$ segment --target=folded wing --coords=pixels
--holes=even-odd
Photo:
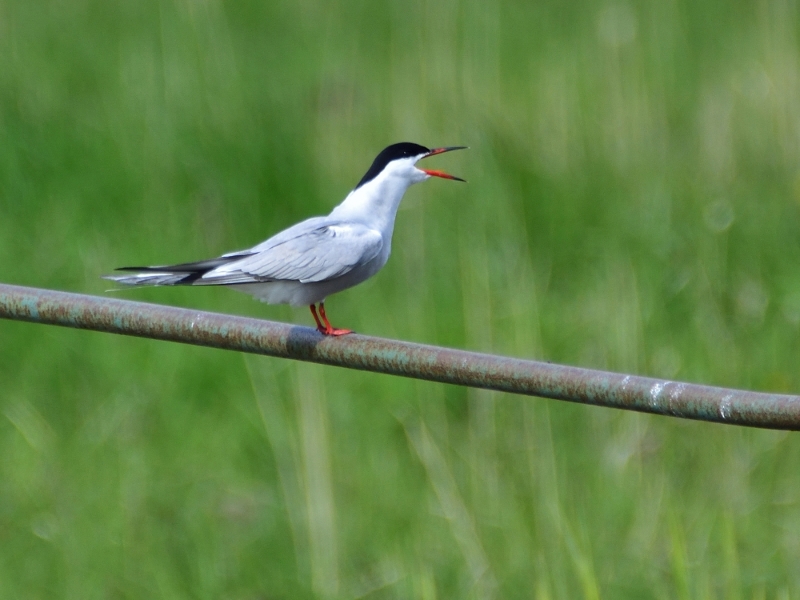
[[[353,269],[374,259],[380,253],[383,243],[380,232],[361,224],[344,222],[330,223],[320,219],[310,219],[284,231],[249,251],[250,255],[219,266],[205,273],[194,285],[237,284],[286,280],[307,283],[324,281],[344,275]]]
[[[380,253],[383,243],[380,232],[358,223],[342,222],[331,222],[324,217],[314,217],[289,228],[251,249],[229,253],[215,259],[171,265],[143,267],[125,267],[118,270],[130,273],[103,277],[127,285],[220,285],[243,284],[285,280],[306,283],[323,281],[339,277],[375,258]]]

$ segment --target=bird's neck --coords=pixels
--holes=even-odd
[[[330,216],[338,219],[359,222],[381,231],[385,238],[391,239],[396,214],[405,191],[415,182],[406,178],[393,175],[383,177],[379,176],[353,190],[332,212]]]

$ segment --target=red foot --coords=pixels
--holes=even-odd
[[[337,329],[332,327],[326,315],[324,307],[324,302],[321,302],[319,306],[319,311],[322,321],[320,319],[317,314],[316,306],[313,304],[310,305],[310,309],[317,325],[317,329],[322,335],[338,336],[353,333],[353,330],[341,329]]]
[[[339,336],[353,333],[353,330],[332,328],[330,329],[322,329],[318,328],[318,331],[324,335]]]

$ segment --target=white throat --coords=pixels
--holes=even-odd
[[[382,232],[386,242],[390,242],[397,210],[406,191],[412,184],[427,180],[430,176],[413,166],[419,157],[393,161],[376,177],[353,190],[329,215],[337,219],[359,222]]]

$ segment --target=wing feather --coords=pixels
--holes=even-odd
[[[358,223],[342,222],[333,223],[323,218],[313,218],[289,228],[250,250],[252,254],[220,266],[206,273],[194,283],[201,285],[251,283],[281,280],[298,281],[303,283],[318,282],[335,278],[343,275],[375,258],[381,251],[383,240],[379,231]]]

